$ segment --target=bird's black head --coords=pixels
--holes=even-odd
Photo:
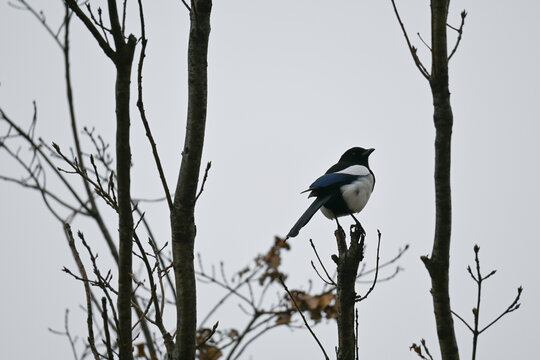
[[[368,161],[369,155],[376,149],[370,148],[371,149],[366,149],[359,147],[353,147],[345,152],[340,158],[339,162],[344,163],[350,163],[364,165],[368,166]]]

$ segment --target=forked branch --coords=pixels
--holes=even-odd
[[[429,81],[430,81],[431,76],[425,67],[422,63],[418,56],[416,47],[412,45],[407,32],[403,23],[400,16],[395,3],[395,0],[391,0],[394,12],[396,16],[401,28],[409,49],[412,57],[418,69],[423,76]]]
[[[450,28],[454,30],[458,33],[458,36],[455,45],[448,58],[448,62],[456,52],[460,43],[462,39],[463,30],[467,13],[464,9],[461,13],[461,23],[459,28],[456,28],[448,24],[446,25]]]
[[[482,291],[482,286],[483,282],[495,274],[497,270],[493,270],[486,275],[482,275],[480,267],[479,253],[480,247],[477,245],[474,246],[475,258],[475,274],[469,265],[467,271],[477,286],[477,293],[476,306],[472,309],[474,325],[471,325],[461,316],[452,310],[452,314],[457,318],[470,330],[473,335],[472,360],[476,359],[478,340],[480,335],[506,315],[518,309],[520,306],[519,300],[523,289],[520,285],[517,290],[517,294],[512,303],[497,317],[487,325],[481,329],[479,326],[480,310]]]

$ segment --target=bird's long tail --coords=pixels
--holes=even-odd
[[[299,219],[289,232],[286,237],[286,239],[296,237],[298,234],[301,228],[305,226],[310,220],[313,216],[331,197],[331,195],[322,197],[318,197],[309,207]]]

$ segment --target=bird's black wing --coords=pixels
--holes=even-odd
[[[313,216],[333,195],[329,194],[325,196],[317,197],[314,201],[299,219],[291,229],[285,238],[291,238],[297,236],[301,228],[305,226]]]

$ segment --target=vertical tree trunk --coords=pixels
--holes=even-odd
[[[350,233],[351,240],[348,249],[346,244],[345,233],[339,230],[335,233],[338,245],[339,257],[333,259],[337,264],[337,308],[338,314],[337,318],[338,332],[338,351],[337,356],[338,360],[354,360],[356,352],[355,319],[355,300],[356,296],[355,287],[359,265],[364,256],[364,237],[357,228],[356,230]]]
[[[338,360],[355,360],[355,317],[354,313],[355,305],[355,298],[356,294],[355,289],[356,276],[358,268],[358,263],[356,261],[352,262],[348,259],[344,259],[338,265],[338,274],[337,278],[338,286],[337,294],[338,328]]]
[[[449,291],[449,267],[452,215],[450,175],[451,161],[451,141],[453,117],[450,100],[448,73],[447,22],[449,0],[431,0],[432,50],[432,70],[430,82],[432,92],[434,109],[434,124],[436,129],[435,150],[435,185],[436,207],[436,221],[434,241],[431,258],[422,258],[431,277],[432,287],[431,291],[442,360],[459,360],[459,355],[451,311]]]
[[[194,268],[194,243],[196,232],[194,217],[194,209],[204,140],[207,104],[207,56],[210,27],[211,0],[193,0],[191,4],[190,17],[191,24],[190,29],[188,53],[188,110],[185,139],[180,170],[176,188],[171,216],[173,259],[177,292],[177,341],[175,358],[184,360],[195,359],[196,319],[196,284]]]
[[[134,49],[134,42],[131,48],[124,47],[117,51],[118,57],[116,65],[117,72],[116,83],[116,118],[117,122],[116,139],[116,160],[118,196],[119,228],[119,283],[117,304],[118,308],[119,326],[118,332],[119,340],[119,352],[121,360],[133,360],[132,339],[131,301],[132,297],[132,257],[133,221],[131,205],[130,184],[131,157],[130,144],[130,115],[129,111],[130,91],[130,80]]]

